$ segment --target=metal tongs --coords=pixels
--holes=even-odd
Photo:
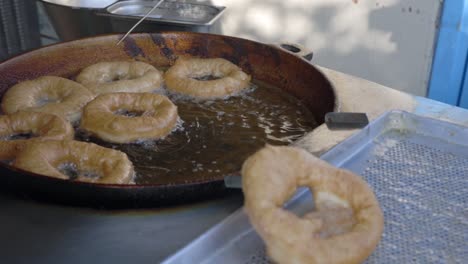
[[[118,41],[116,45],[119,45],[134,29],[150,15],[164,0],[159,0],[152,9],[147,12],[135,25],[131,27],[127,33]]]

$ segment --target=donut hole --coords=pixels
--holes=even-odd
[[[326,238],[342,234],[351,231],[357,222],[353,208],[345,201],[335,195],[328,192],[318,192],[315,198],[314,203],[315,210],[304,215],[303,218],[313,220],[319,219],[322,223],[322,227],[315,235],[321,238]]]
[[[31,132],[17,132],[19,133],[14,133],[0,138],[3,140],[25,140],[37,137],[39,136]]]
[[[304,216],[305,219],[319,219],[323,222],[322,228],[315,234],[321,238],[326,238],[346,233],[352,230],[354,226],[357,222],[353,211],[351,208],[337,207],[333,207],[335,208],[330,208],[313,211],[309,213]]]
[[[126,78],[124,78],[121,76],[115,76],[108,81],[109,82],[113,82],[125,79]]]
[[[116,74],[118,75],[114,75],[110,77],[110,78],[105,81],[108,82],[114,82],[122,80],[130,80],[135,79],[137,78],[132,78],[132,76],[125,74]]]
[[[135,110],[121,109],[116,110],[118,111],[114,111],[114,114],[117,115],[129,117],[139,117],[145,115],[147,115],[146,111]]]
[[[63,98],[56,98],[44,97],[40,97],[36,102],[36,107],[41,107],[49,104],[56,103],[61,103],[62,99]]]
[[[66,163],[59,164],[56,169],[62,174],[66,176],[71,180],[75,180],[79,178],[96,179],[100,178],[101,176],[97,173],[93,171],[83,170],[82,170],[74,163],[70,162],[66,162]]]
[[[190,78],[200,81],[204,81],[217,80],[223,78],[223,76],[217,76],[211,74],[207,75],[199,76],[194,76]]]

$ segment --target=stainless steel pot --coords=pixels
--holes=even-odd
[[[38,19],[36,10],[36,6],[34,2],[27,0],[2,0],[0,3],[0,61],[21,52],[35,48],[40,47],[40,39]]]
[[[102,1],[82,0],[75,0],[71,1],[63,0],[40,0],[61,40],[66,41],[103,34],[114,33],[123,33],[128,31],[142,16],[148,12],[155,3],[154,1],[142,0],[130,0],[126,1],[106,0]],[[204,4],[184,2],[180,2],[172,0],[166,0],[142,23],[138,26],[134,32],[189,31],[207,33],[213,32],[212,27],[217,19],[223,14],[225,7],[215,6]]]

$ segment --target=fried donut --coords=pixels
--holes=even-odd
[[[165,96],[159,94],[147,93],[111,93],[100,95],[88,104],[84,109],[80,127],[86,131],[105,141],[116,143],[127,143],[139,140],[157,139],[168,135],[173,129],[177,123],[178,115],[177,107]]]
[[[134,175],[133,165],[124,152],[99,146],[95,144],[70,140],[63,140],[61,141],[36,141],[27,145],[25,149],[18,154],[13,164],[15,167],[38,174],[63,179],[69,179],[86,182],[113,184],[127,184],[132,182]]]
[[[150,92],[160,87],[163,81],[163,77],[161,72],[151,65],[143,62],[135,61],[116,61],[112,62],[102,62],[94,64],[82,70],[75,80],[82,84],[92,91],[97,94],[119,92]]]
[[[175,92],[205,99],[228,96],[236,93],[248,87],[251,79],[251,77],[245,73],[236,65],[222,58],[205,59],[197,58],[190,59],[178,59],[173,66],[168,69],[165,74],[165,81],[168,89]],[[216,78],[212,80],[198,80],[208,76]]]
[[[71,122],[75,122],[80,118],[82,107],[95,96],[87,89],[78,83],[64,78],[52,76],[44,76],[36,79],[18,83],[9,89],[4,95],[2,101],[2,109],[5,113],[10,114],[22,110],[48,113],[58,115]]]
[[[45,113],[20,111],[13,114],[0,116],[0,160],[10,160],[14,159],[16,155],[31,139],[52,140],[72,139],[74,135],[74,131],[70,123],[55,115]]]
[[[265,242],[268,254],[275,262],[282,263],[360,263],[370,255],[380,240],[383,229],[383,215],[375,195],[363,179],[349,171],[336,168],[319,159],[302,149],[287,146],[279,147],[267,146],[247,159],[243,165],[242,172],[243,191],[245,196],[245,209],[253,226]],[[297,186],[307,186],[312,190],[316,210],[301,218],[282,208],[284,202],[294,194]]]

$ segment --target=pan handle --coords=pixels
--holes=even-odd
[[[313,57],[313,52],[309,50],[308,50],[301,45],[300,44],[292,43],[284,42],[286,43],[280,43],[276,45],[278,47],[291,53],[295,55],[303,58],[309,61],[311,61]]]

